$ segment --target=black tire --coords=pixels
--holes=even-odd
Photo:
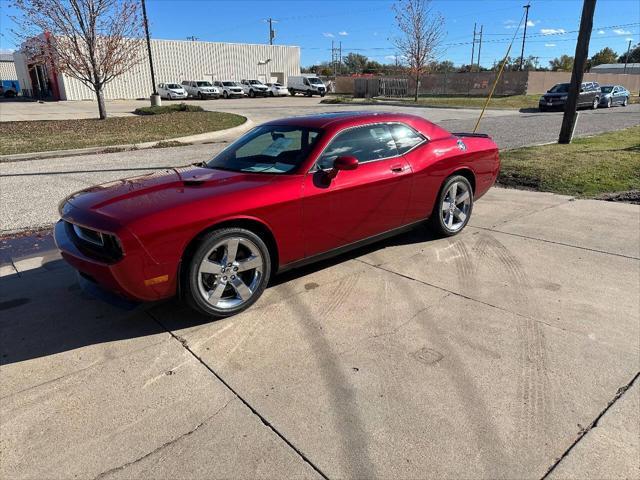
[[[268,248],[263,240],[252,231],[241,228],[223,228],[214,231],[203,237],[189,258],[184,258],[183,282],[184,299],[190,307],[208,316],[216,318],[225,318],[239,313],[245,310],[255,303],[262,294],[267,285],[271,272],[271,260]],[[229,302],[242,301],[240,305],[223,308],[214,305],[206,300],[203,293],[208,287],[205,282],[218,282],[223,273],[217,275],[198,272],[204,260],[206,255],[211,255],[211,249],[230,238],[240,239],[250,244],[258,250],[262,258],[261,273],[253,289],[250,297],[246,300],[228,300]],[[230,280],[225,285],[221,300],[225,301],[225,291],[229,297],[235,293]],[[250,270],[242,274],[255,275]],[[240,273],[236,273],[237,277],[241,278]],[[225,275],[230,275],[235,272],[230,272]],[[239,253],[243,244],[238,249]],[[242,279],[243,283],[247,277]]]
[[[446,179],[439,193],[429,220],[430,228],[439,236],[447,237],[456,235],[462,231],[468,223],[472,213],[473,205],[473,190],[470,183],[465,176],[458,175],[454,175]],[[457,217],[452,213],[453,209],[444,211],[442,206],[447,200],[451,189],[454,184],[458,186],[462,185],[468,193],[468,204],[466,208],[460,209],[465,215],[465,219],[458,225],[452,226],[448,226],[446,220],[448,214],[455,218]],[[459,198],[460,194],[455,196]]]
[[[325,94],[323,91],[321,94],[320,92],[320,97],[324,97],[325,95]]]
[[[606,106],[606,108],[611,108],[612,106],[612,99],[610,98],[608,98]]]
[[[296,95],[296,91],[292,89],[290,89],[290,94],[291,96],[295,96]]]
[[[202,100],[203,98],[202,92],[198,92],[197,95],[198,100]]]
[[[622,106],[625,107],[628,105],[628,97],[625,97],[622,103]]]
[[[249,96],[250,98],[254,98],[255,97],[255,93],[251,88],[249,91]]]
[[[224,91],[223,93],[223,97],[224,99],[228,99],[229,97],[228,93],[226,92],[228,91]]]
[[[597,96],[595,99],[594,97],[593,103],[591,105],[591,109],[595,110],[596,109],[598,108],[599,103],[599,99]]]
[[[274,97],[274,95],[273,91],[270,91],[269,94],[269,96]]]

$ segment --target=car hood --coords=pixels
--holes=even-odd
[[[121,226],[143,217],[170,211],[201,200],[212,201],[220,201],[247,190],[254,189],[270,184],[276,175],[233,172],[190,166],[174,168],[94,186],[72,194],[66,200],[75,208],[87,212],[94,212],[110,218]]]

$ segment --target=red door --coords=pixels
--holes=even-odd
[[[337,156],[355,156],[359,161],[358,167],[351,171],[341,171],[330,181],[321,169],[306,175],[303,184],[303,224],[305,243],[305,255],[310,256],[340,247],[404,225],[411,192],[411,170],[409,164],[398,152],[387,126],[378,124],[349,129],[335,137],[327,147],[317,162],[320,167],[328,169]]]

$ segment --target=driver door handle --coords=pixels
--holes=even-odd
[[[391,167],[391,171],[395,173],[399,173],[403,172],[405,168],[404,167],[403,165],[395,165]]]

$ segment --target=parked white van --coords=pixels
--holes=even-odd
[[[327,91],[327,89],[321,79],[314,74],[304,74],[306,75],[294,76],[289,76],[287,82],[287,87],[291,95],[294,96],[297,92],[308,96],[317,95],[324,97]]]

